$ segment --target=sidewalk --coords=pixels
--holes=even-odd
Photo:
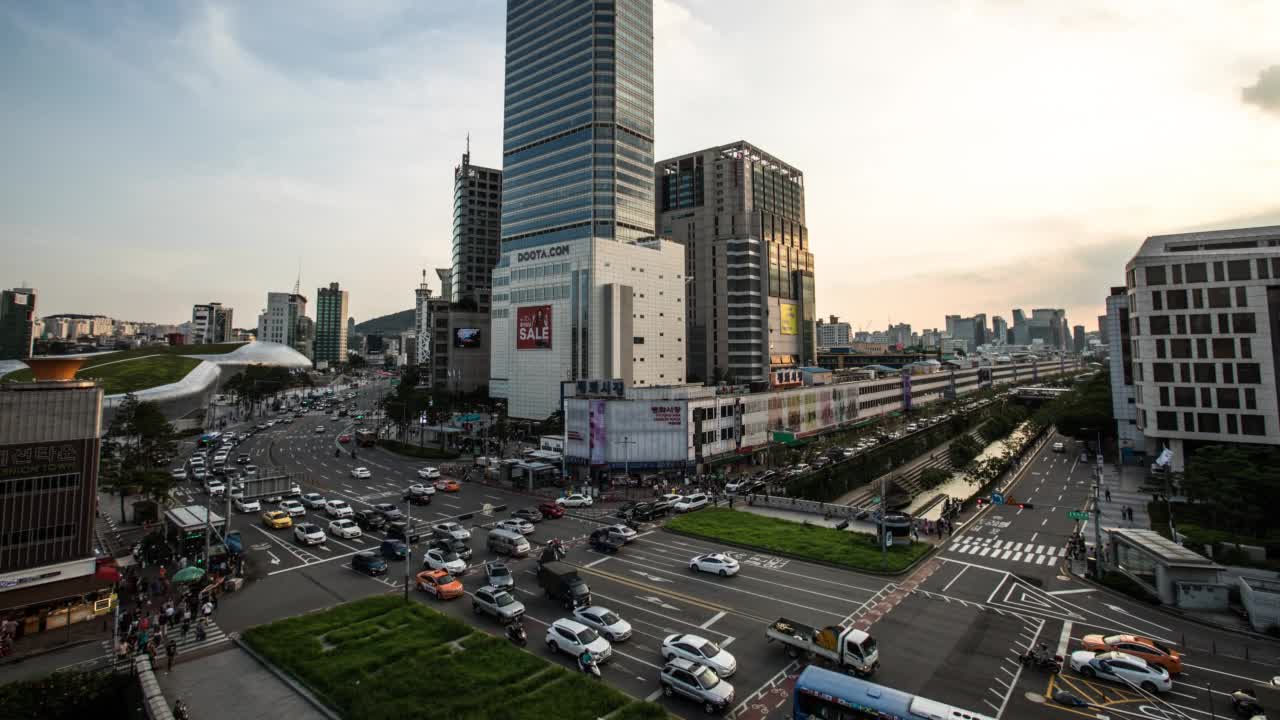
[[[157,658],[155,674],[170,708],[180,699],[186,702],[193,718],[265,718],[278,717],[293,720],[328,720],[314,706],[239,648],[231,645],[227,650],[211,654],[174,666],[172,672],[167,672],[164,657]]]
[[[1104,527],[1115,527],[1149,529],[1152,524],[1146,507],[1152,496],[1142,490],[1145,479],[1144,467],[1137,466],[1123,466],[1118,469],[1114,464],[1103,463],[1103,482],[1099,494],[1099,505]],[[1133,511],[1133,521],[1124,519],[1122,511],[1126,506]],[[1108,490],[1110,494],[1109,500],[1107,494]]]
[[[763,516],[799,523],[835,529],[837,525],[846,520],[842,517],[825,518],[817,514],[782,509],[778,508],[749,505],[744,502],[735,502],[733,509],[737,511],[744,511]],[[879,529],[877,523],[869,520],[849,520],[846,532],[878,535]],[[949,539],[949,534],[942,537],[922,533],[914,540],[940,546]]]

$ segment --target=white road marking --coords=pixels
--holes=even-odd
[[[1029,541],[1029,543],[1034,543],[1035,540],[1038,535],[1038,532],[1034,532]],[[1039,552],[1039,550],[1036,551]]]
[[[1065,595],[1074,594],[1091,593],[1097,590],[1094,588],[1082,588],[1080,589],[1073,589],[1054,591],[1047,591],[1046,594],[1051,595]]]
[[[612,556],[607,555],[597,560],[591,562],[583,566],[585,568],[590,568],[603,562],[610,559]]]
[[[707,629],[711,625],[722,618],[726,615],[726,611],[721,611],[700,625],[698,626],[703,629]]]
[[[944,586],[943,590],[944,594],[959,578],[962,575],[968,570],[968,566],[963,566],[960,572],[950,581]]]
[[[1064,622],[1058,645],[1056,654],[1065,657],[1067,648],[1070,640],[1070,633],[1073,626],[1073,622],[1068,620]]]

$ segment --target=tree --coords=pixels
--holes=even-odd
[[[1092,440],[1098,435],[1113,437],[1115,432],[1115,421],[1112,411],[1109,373],[1097,373],[1084,384],[1076,386],[1044,407],[1039,414],[1041,422],[1046,425],[1052,424],[1063,434],[1081,440]]]
[[[1271,525],[1269,511],[1280,502],[1280,452],[1270,449],[1252,448],[1236,445],[1214,445],[1199,448],[1187,462],[1181,486],[1189,500],[1203,504],[1208,508],[1213,529],[1247,532],[1256,536],[1263,536]]]
[[[923,470],[919,477],[920,484],[926,489],[932,489],[942,484],[950,479],[952,474],[948,471],[941,468],[931,467]]]
[[[129,393],[117,409],[107,433],[108,445],[103,451],[99,484],[104,489],[120,495],[121,517],[125,517],[125,497],[131,494],[141,493],[163,505],[167,502],[176,483],[170,474],[157,466],[171,457],[175,450],[175,431],[155,402],[139,402],[135,394]]]
[[[948,449],[951,465],[955,468],[965,468],[981,453],[983,449],[971,435],[965,434],[953,440]]]

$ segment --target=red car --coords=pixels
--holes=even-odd
[[[351,440],[351,435],[347,434],[342,434],[337,437],[339,442],[344,443],[349,443]]]
[[[564,516],[565,512],[564,508],[553,502],[544,502],[538,505],[538,510],[542,513],[545,518],[559,518]]]

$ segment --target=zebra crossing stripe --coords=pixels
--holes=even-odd
[[[1021,551],[1023,544],[1022,542],[1017,542],[1013,548],[1015,552],[1016,552]],[[1019,556],[1021,553],[1019,552]]]
[[[1012,555],[1012,550],[1005,549],[1000,557],[1001,560],[1007,559]]]
[[[992,548],[988,547],[983,547],[980,552],[980,556],[987,556],[989,552],[991,552]]]
[[[972,545],[970,546],[966,546],[965,551],[968,554],[974,554],[979,550],[979,546]]]
[[[1012,559],[1016,562],[1021,560],[1023,556],[1023,552],[1016,552]]]
[[[1052,559],[1048,556],[1040,556],[1038,563],[1042,565],[1046,564]]]

